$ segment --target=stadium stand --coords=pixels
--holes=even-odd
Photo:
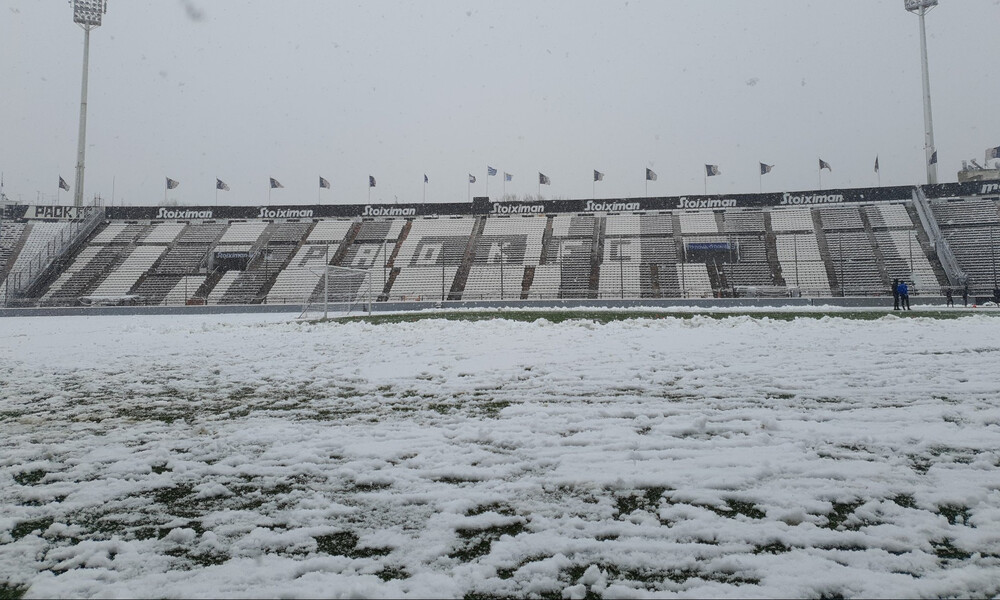
[[[969,200],[945,199],[930,202],[933,212],[949,245],[957,258],[960,266],[967,276],[969,288],[973,295],[991,296],[993,288],[1000,284],[997,262],[1000,257],[1000,210],[996,199],[973,199]]]
[[[330,265],[330,301],[357,301],[373,295],[378,301],[709,297],[734,295],[887,296],[892,279],[908,280],[913,295],[936,295],[966,275],[974,294],[990,293],[996,279],[1000,239],[1000,208],[996,199],[983,197],[910,199],[903,193],[879,201],[841,202],[828,196],[796,196],[792,206],[698,208],[650,211],[540,213],[517,206],[489,214],[441,216],[203,220],[174,219],[110,219],[58,261],[46,278],[32,285],[33,302],[48,305],[75,304],[82,297],[132,296],[147,304],[305,303],[317,300],[323,293],[325,266]],[[0,275],[53,239],[64,223],[31,220],[3,222],[0,232]],[[953,251],[947,274],[930,235]],[[599,205],[633,206],[625,202]]]

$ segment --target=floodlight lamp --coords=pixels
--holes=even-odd
[[[938,0],[904,0],[905,8],[907,11],[916,12],[923,8],[928,10],[933,7],[938,5]]]
[[[99,27],[102,23],[102,17],[106,12],[106,0],[73,0],[74,18],[75,23],[88,27]]]

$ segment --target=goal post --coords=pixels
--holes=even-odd
[[[363,311],[371,314],[375,294],[374,283],[371,270],[334,266],[330,265],[323,269],[309,269],[318,279],[316,287],[302,299],[302,310],[298,319],[326,319],[331,311],[349,314],[356,311]]]

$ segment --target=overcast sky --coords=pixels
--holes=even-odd
[[[884,186],[920,183],[925,179],[918,18],[904,11],[902,0],[846,0],[502,1],[111,0],[103,26],[92,33],[85,192],[132,204],[162,203],[167,175],[182,184],[168,196],[183,204],[213,204],[216,176],[231,185],[219,198],[221,204],[263,204],[268,198],[269,176],[286,186],[272,193],[271,204],[316,203],[320,175],[333,183],[320,197],[326,203],[367,202],[369,173],[378,179],[371,201],[421,201],[425,173],[427,202],[467,200],[469,173],[478,177],[471,194],[484,196],[487,164],[501,172],[488,180],[490,196],[500,195],[503,171],[513,174],[507,193],[536,193],[538,171],[552,179],[541,191],[546,197],[591,198],[593,169],[606,173],[596,190],[597,197],[631,197],[645,194],[644,168],[654,168],[660,179],[649,184],[649,195],[701,194],[705,163],[719,164],[723,175],[709,180],[709,193],[757,192],[760,160],[777,166],[763,181],[764,191],[816,189],[818,157],[833,165],[823,176],[824,188],[876,185],[873,162],[879,155]],[[0,167],[11,199],[54,201],[59,175],[74,184],[83,39],[67,0],[0,0]],[[963,159],[982,159],[985,148],[1000,145],[1000,0],[943,0],[928,16],[931,81],[941,181],[954,181]]]

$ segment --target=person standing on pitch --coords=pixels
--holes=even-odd
[[[901,310],[911,310],[909,300],[908,287],[904,279],[900,281],[897,288],[898,294]]]
[[[954,307],[953,293],[951,287],[945,289],[946,302],[946,306],[950,307]]]
[[[968,299],[969,293],[968,286],[966,283],[963,288],[962,295],[964,308],[968,306]]]
[[[894,305],[892,310],[899,310],[900,308],[899,280],[894,278],[892,285],[892,292]]]

